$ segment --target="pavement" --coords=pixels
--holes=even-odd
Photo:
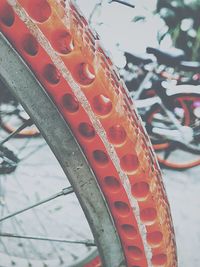
[[[200,255],[199,251],[200,245],[200,166],[194,168],[183,171],[163,170],[164,178],[164,182],[170,203],[172,216],[174,224],[176,237],[178,257],[179,266],[182,267],[190,267],[188,266],[196,267],[200,266]]]
[[[49,196],[53,195],[69,185],[64,174],[60,169],[54,157],[42,138],[37,138],[29,141],[21,139],[14,139],[10,145],[17,151],[20,147],[26,146],[26,150],[21,150],[20,157],[22,162],[14,173],[1,177],[1,188],[0,192],[1,206],[0,211],[2,216],[36,202]],[[183,171],[176,171],[163,169],[163,178],[171,208],[172,216],[174,224],[176,236],[179,263],[179,267],[200,266],[200,256],[199,252],[200,244],[200,174],[200,166]],[[27,212],[1,224],[1,231],[14,233],[13,232],[24,235],[31,234],[35,236],[42,236],[46,233],[49,237],[56,237],[68,239],[92,239],[89,228],[77,201],[74,195],[61,197],[35,209],[35,211]],[[31,241],[21,242],[18,238],[11,245],[10,238],[4,238],[0,245],[0,254],[1,258],[0,263],[0,267],[12,267],[11,260],[1,255],[7,248],[11,248],[13,256],[18,255],[30,254],[33,259],[36,254],[45,261],[49,256],[53,259],[60,255],[61,258],[68,256],[72,262],[80,253],[88,253],[89,249],[79,245],[74,245],[69,248],[66,244],[47,244],[43,242]],[[19,262],[14,256],[13,261],[15,265],[20,267],[27,266],[27,260],[23,263]],[[31,265],[38,267],[42,266],[39,262],[35,263]],[[59,266],[53,261],[53,265],[48,264],[48,266]],[[4,259],[6,265],[1,265]]]

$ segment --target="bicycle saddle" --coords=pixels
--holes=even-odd
[[[181,61],[179,66],[181,70],[189,71],[193,71],[200,72],[200,62],[194,61]]]
[[[146,51],[148,54],[152,54],[156,57],[159,64],[162,64],[170,66],[174,66],[180,63],[181,60],[184,60],[185,55],[184,51],[180,49],[174,48],[167,50],[163,50],[158,48],[148,47],[147,47]]]
[[[148,57],[148,56],[144,54],[142,55],[138,55],[127,52],[124,53],[124,54],[127,60],[127,63],[131,62],[132,63],[136,65],[144,64],[144,65],[148,64],[152,62],[152,59]]]

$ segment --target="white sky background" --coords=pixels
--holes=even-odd
[[[128,2],[135,4],[136,8],[131,8],[120,4],[115,2],[110,4],[109,5],[108,0],[102,0],[103,4],[101,9],[97,9],[93,17],[93,26],[99,34],[102,42],[105,48],[111,52],[115,64],[119,66],[123,66],[123,59],[122,55],[116,45],[118,43],[121,50],[123,51],[132,52],[136,54],[141,54],[145,53],[147,45],[148,46],[158,47],[157,35],[159,30],[166,29],[164,22],[160,19],[158,15],[152,15],[152,11],[154,11],[156,7],[157,0],[133,0]],[[98,0],[76,0],[81,10],[87,18],[89,17],[95,5],[95,4],[99,2]],[[140,15],[147,17],[147,22],[140,21],[136,22],[132,22],[133,18]],[[166,39],[162,46],[163,48],[171,46],[171,39]]]

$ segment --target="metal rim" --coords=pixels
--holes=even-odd
[[[1,52],[0,56],[1,60],[0,69],[1,80],[13,93],[17,97],[24,108],[32,118],[58,160],[74,189],[77,193],[78,198],[87,218],[97,243],[104,266],[108,266],[119,267],[124,266],[124,257],[122,253],[122,248],[106,203],[98,185],[94,174],[89,166],[87,161],[69,128],[63,119],[55,106],[40,84],[23,61],[16,52],[10,45],[6,39],[0,33],[0,48]],[[34,103],[33,99],[38,99]],[[76,264],[73,266],[80,266]]]

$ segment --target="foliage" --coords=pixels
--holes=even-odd
[[[172,38],[173,42],[175,46],[184,50],[188,58],[194,60],[200,60],[200,0],[158,0],[157,7],[157,11],[164,20],[169,28],[169,32]]]

